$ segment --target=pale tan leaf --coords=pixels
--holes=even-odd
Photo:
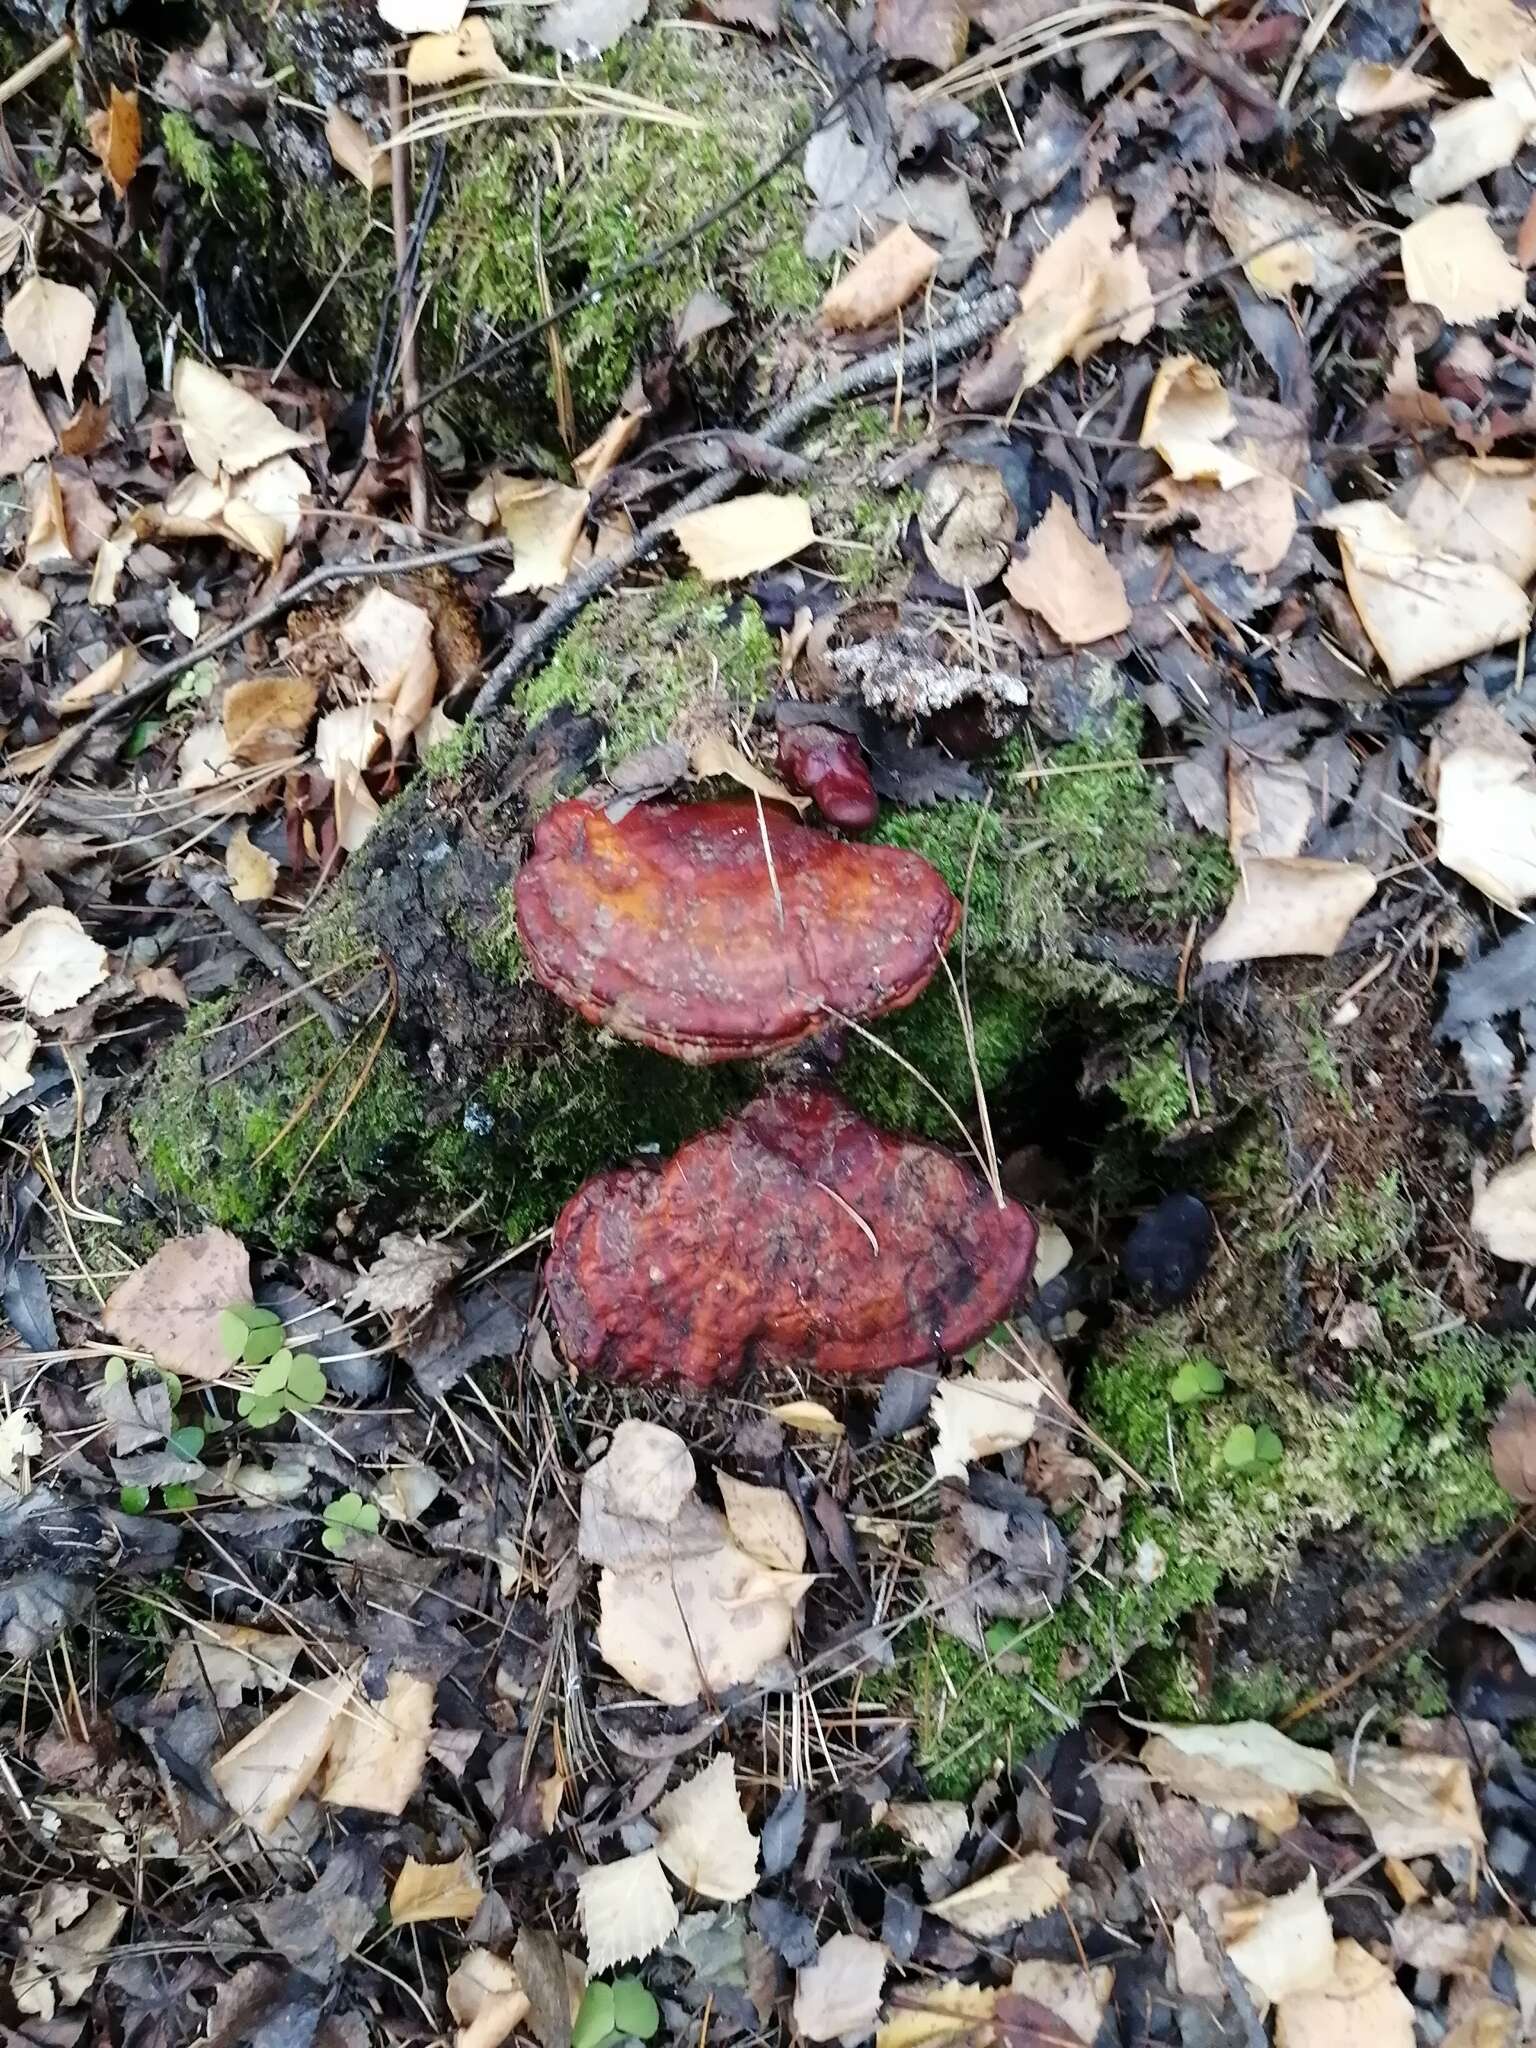
[[[20,2011],[47,2022],[59,2007],[73,2007],[86,1996],[127,1912],[127,1906],[108,1895],[91,1899],[86,1887],[46,1886],[28,1912],[30,1938],[14,1966],[10,1989]]]
[[[637,1417],[626,1417],[615,1427],[607,1454],[586,1472],[582,1490],[582,1512],[584,1525],[590,1508],[611,1515],[659,1525],[673,1524],[697,1481],[692,1456],[683,1440],[675,1432]],[[594,1561],[619,1562],[614,1557]]]
[[[731,1544],[719,1517],[719,1547],[623,1570],[604,1569],[599,1584],[600,1612],[597,1646],[604,1660],[635,1689],[668,1705],[682,1705],[752,1680],[789,1646],[797,1607],[812,1581],[807,1576],[770,1571]]]
[[[1363,1744],[1355,1757],[1351,1785],[1356,1807],[1368,1827],[1379,1852],[1407,1861],[1429,1855],[1480,1859],[1485,1839],[1468,1763],[1464,1758],[1395,1750],[1379,1744]]]
[[[467,1849],[449,1863],[428,1864],[408,1855],[391,1891],[388,1909],[392,1925],[399,1926],[437,1920],[472,1920],[484,1898],[484,1890],[476,1874],[472,1855]]]
[[[370,140],[362,124],[339,106],[332,106],[327,115],[324,132],[334,163],[370,192],[389,186],[390,178],[390,161],[388,152],[376,148]]]
[[[1151,1735],[1140,1756],[1141,1765],[1154,1779],[1184,1797],[1257,1820],[1273,1832],[1282,1833],[1296,1824],[1299,1800],[1310,1799],[1347,1806],[1353,1802],[1328,1752],[1306,1748],[1265,1723],[1245,1721],[1216,1726],[1145,1723]]]
[[[1386,504],[1363,501],[1332,508],[1322,522],[1337,531],[1346,584],[1352,601],[1396,688],[1523,636],[1529,628],[1530,606],[1522,587],[1494,565],[1443,552],[1427,554],[1413,530]]]
[[[1209,483],[1162,480],[1152,486],[1152,493],[1164,504],[1166,520],[1190,518],[1200,545],[1213,554],[1227,554],[1250,575],[1265,576],[1285,561],[1297,528],[1294,488],[1281,477],[1266,475],[1229,489]]]
[[[1013,1995],[1031,1998],[1062,2022],[1071,2035],[1088,2044],[1097,2039],[1114,1985],[1114,1969],[1104,1965],[1085,1970],[1079,1965],[1031,1959],[1015,1963],[1008,1988]],[[1027,2048],[1050,2048],[1043,2038],[1038,2044],[1029,2043]]]
[[[19,1000],[30,1016],[47,1018],[73,1006],[108,977],[108,957],[104,949],[86,934],[76,914],[57,906],[44,906],[33,911],[0,936],[0,984]]]
[[[341,1716],[352,1696],[353,1682],[349,1675],[339,1675],[295,1692],[211,1766],[211,1777],[236,1816],[264,1837],[275,1833],[318,1774]]]
[[[1086,645],[1123,631],[1130,624],[1131,610],[1122,577],[1102,546],[1083,534],[1065,500],[1054,496],[1045,514],[1031,532],[1023,556],[1012,563],[1003,577],[1005,586],[1017,603],[1041,616],[1061,640],[1072,646]]]
[[[440,86],[465,78],[505,78],[511,75],[495,46],[489,23],[483,15],[469,16],[453,32],[426,34],[412,41],[407,52],[406,75],[409,84],[422,89]]]
[[[1521,62],[1536,62],[1536,17],[1517,0],[1428,0],[1428,14],[1439,34],[1472,76],[1487,82],[1507,68]]]
[[[578,1879],[578,1907],[586,1946],[588,1974],[595,1977],[624,1962],[643,1960],[670,1938],[678,1924],[678,1911],[657,1851],[653,1848],[609,1864],[589,1866]]]
[[[7,302],[0,325],[17,356],[38,377],[57,375],[66,397],[73,402],[74,381],[89,349],[94,321],[94,306],[84,290],[32,275]]]
[[[359,1690],[334,1734],[320,1795],[323,1803],[391,1815],[400,1814],[421,1783],[431,1737],[436,1686],[432,1679],[398,1671],[390,1674],[382,1701],[368,1701]]]
[[[935,1801],[931,1802],[892,1802],[886,1809],[882,1822],[896,1831],[925,1857],[944,1863],[950,1863],[958,1854],[970,1827],[969,1809],[960,1801]]]
[[[273,458],[309,445],[313,437],[283,426],[269,407],[213,368],[184,356],[178,364],[173,380],[173,398],[189,457],[203,476],[211,480],[223,475],[241,475]]]
[[[796,1400],[769,1407],[766,1412],[786,1427],[817,1435],[840,1436],[844,1433],[843,1425],[833,1413],[822,1403],[810,1400]]]
[[[1431,306],[1454,325],[1476,325],[1526,305],[1526,275],[1506,250],[1487,214],[1474,204],[1437,205],[1402,231],[1400,249],[1405,288],[1411,301]]]
[[[1045,1386],[1039,1380],[989,1378],[973,1372],[942,1380],[934,1395],[931,1414],[938,1432],[931,1452],[937,1477],[964,1480],[970,1463],[1029,1441],[1035,1430]]]
[[[1177,481],[1209,481],[1229,490],[1261,475],[1261,471],[1220,445],[1236,426],[1236,413],[1218,371],[1188,354],[1169,358],[1160,365],[1147,397],[1139,445],[1156,449]]]
[[[821,307],[821,320],[834,331],[862,331],[890,318],[927,285],[938,269],[941,255],[904,222],[887,233],[853,264],[827,293]]]
[[[689,1892],[724,1903],[736,1903],[748,1897],[756,1887],[759,1867],[759,1846],[748,1825],[737,1789],[734,1761],[728,1753],[720,1753],[700,1771],[660,1798],[650,1816],[660,1833],[655,1847],[663,1865]]]
[[[352,1302],[364,1302],[385,1315],[412,1314],[427,1307],[440,1296],[465,1264],[468,1252],[461,1246],[404,1232],[390,1232],[379,1240],[379,1253],[350,1298]]]
[[[1497,568],[1515,582],[1524,585],[1536,576],[1536,461],[1531,458],[1459,455],[1438,457],[1421,474],[1398,486],[1390,500],[1426,554],[1447,553]]]
[[[646,413],[620,410],[594,442],[572,458],[572,469],[580,486],[589,491],[615,467],[638,435],[646,417]]]
[[[1354,120],[1381,113],[1405,111],[1428,103],[1440,95],[1441,89],[1436,81],[1406,68],[1357,58],[1350,61],[1336,91],[1336,106],[1343,119]]]
[[[108,107],[91,113],[86,123],[91,147],[104,168],[119,198],[123,196],[138,167],[141,152],[142,134],[137,92],[123,92],[115,83],[111,88]]]
[[[249,1255],[240,1240],[226,1231],[214,1229],[196,1235],[169,1240],[111,1293],[102,1312],[102,1324],[116,1341],[184,1377],[206,1382],[226,1378],[229,1368],[218,1332],[218,1318],[225,1308],[252,1299]]]
[[[1469,692],[1457,709],[1455,725],[1448,729],[1466,734],[1438,755],[1436,787],[1437,856],[1442,865],[1463,876],[1496,902],[1513,911],[1536,894],[1536,766],[1525,743],[1479,694]]]
[[[499,2048],[526,2019],[531,2006],[512,1965],[489,1950],[475,1947],[465,1954],[447,1980],[446,1999],[450,2013],[458,2027],[454,2048]]]
[[[0,1105],[28,1085],[31,1063],[39,1044],[38,1034],[32,1026],[23,1020],[8,1020],[0,1023]]]
[[[1233,757],[1228,772],[1229,851],[1238,863],[1250,857],[1290,858],[1298,855],[1308,836],[1316,814],[1316,801],[1303,764]]]
[[[202,797],[199,807],[212,816],[235,815],[250,809],[258,794],[256,786],[243,779],[240,765],[233,759],[221,723],[212,719],[203,719],[189,730],[177,754],[179,790]]]
[[[1276,2005],[1275,2048],[1392,2048],[1414,2048],[1413,2007],[1396,1985],[1391,1971],[1351,1939],[1336,1943],[1333,1975],[1324,1987],[1287,1996]]]
[[[195,642],[200,628],[201,615],[196,601],[191,594],[172,584],[167,592],[166,605],[167,618],[176,631],[189,642]]]
[[[0,618],[4,619],[12,637],[29,647],[34,644],[38,628],[52,615],[53,603],[51,597],[25,583],[13,572],[0,569]]]
[[[1498,1170],[1475,1196],[1470,1221],[1472,1231],[1496,1257],[1520,1264],[1536,1263],[1536,1152],[1528,1152],[1510,1165]]]
[[[90,604],[106,609],[114,607],[117,601],[118,587],[123,571],[139,537],[137,526],[125,521],[102,545],[97,555],[87,594]]]
[[[1107,194],[1098,195],[1037,255],[1020,294],[1020,311],[1000,338],[999,353],[1019,364],[1018,389],[1027,392],[1071,354],[1080,362],[1114,339],[1143,340],[1154,319],[1150,282],[1135,247],[1123,241],[1113,202]]]
[[[286,762],[301,754],[318,699],[318,683],[300,676],[263,675],[241,679],[229,685],[224,694],[222,713],[224,731],[232,759],[255,764]]]
[[[1299,286],[1311,287],[1324,296],[1343,291],[1355,277],[1361,262],[1360,232],[1345,227],[1310,200],[1286,188],[1222,172],[1214,183],[1210,204],[1212,222],[1237,257],[1254,288],[1267,297],[1284,299]]]
[[[1269,2002],[1326,1986],[1333,1976],[1334,1940],[1327,1909],[1318,1890],[1316,1874],[1310,1869],[1302,1883],[1289,1893],[1233,1903],[1223,1917],[1221,1938],[1228,1955],[1254,1992]]]
[[[1242,864],[1238,884],[1222,923],[1205,943],[1201,957],[1206,964],[1292,956],[1332,957],[1353,920],[1375,894],[1376,876],[1362,865],[1330,860],[1254,858]]]
[[[892,1995],[876,2035],[876,2048],[937,2048],[988,2039],[998,1989],[965,1984],[953,1979],[938,1983],[903,1983]]]
[[[790,805],[797,810],[804,810],[811,799],[794,795],[776,778],[760,769],[740,750],[723,730],[714,728],[701,735],[692,747],[689,763],[691,774],[698,780],[725,776],[768,801]]]
[[[500,596],[555,589],[565,582],[584,527],[590,492],[545,479],[511,478],[499,484],[494,497],[502,528],[514,551],[514,569],[497,589]]]
[[[716,1476],[731,1534],[739,1548],[769,1568],[796,1574],[804,1569],[807,1552],[807,1536],[797,1507],[782,1489],[751,1484],[720,1471]]]
[[[348,775],[357,776],[372,762],[383,742],[381,724],[386,708],[365,703],[340,707],[321,716],[316,728],[314,742],[315,757],[323,773],[335,784]]]
[[[839,2041],[850,2044],[864,2040],[875,2030],[890,1955],[882,1945],[859,1935],[835,1933],[821,1948],[813,1964],[798,1970],[793,2005],[794,2024],[800,2035],[814,2042]]]
[[[673,520],[671,529],[694,569],[708,583],[719,583],[744,578],[774,566],[815,543],[810,501],[797,495],[757,491]]]
[[[292,1678],[293,1667],[304,1645],[298,1636],[243,1625],[206,1622],[177,1640],[164,1667],[158,1691],[163,1694],[192,1687],[223,1711],[239,1707],[248,1688],[283,1689]]]
[[[1410,172],[1410,186],[1419,197],[1430,202],[1446,199],[1512,162],[1525,141],[1527,121],[1517,108],[1488,94],[1462,102],[1435,116],[1431,121],[1432,143],[1430,151]]]
[[[20,475],[34,462],[50,454],[56,446],[56,437],[39,403],[25,368],[18,363],[0,366],[0,478]]]
[[[388,707],[383,722],[390,749],[397,754],[429,715],[439,682],[431,617],[423,607],[406,601],[380,585],[371,589],[341,627],[342,637],[359,659],[372,684],[374,701]]]
[[[142,658],[134,646],[126,645],[116,651],[85,676],[50,701],[50,710],[61,716],[69,716],[104,698],[118,695],[139,676],[144,667]]]
[[[183,983],[173,968],[162,965],[138,969],[133,976],[133,985],[139,993],[152,1000],[164,1001],[185,1011],[189,1009],[191,1000]]]
[[[1040,1852],[1029,1852],[929,1906],[928,1910],[958,1930],[981,1942],[999,1938],[1019,1925],[1054,1911],[1066,1897],[1071,1883],[1057,1858]]]
[[[251,842],[247,828],[243,823],[234,832],[226,849],[225,864],[232,896],[236,902],[261,902],[270,900],[276,890],[279,868],[274,858]]]

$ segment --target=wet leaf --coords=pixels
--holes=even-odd
[[[218,1380],[226,1375],[226,1358],[219,1325],[227,1303],[250,1294],[250,1261],[244,1245],[228,1231],[212,1230],[168,1242],[109,1296],[102,1317],[103,1325],[118,1342],[154,1357],[158,1363],[194,1380]]]
[[[1054,633],[1070,646],[1088,645],[1123,631],[1130,625],[1131,611],[1123,580],[1101,544],[1084,535],[1064,500],[1054,497],[1045,515],[1031,532],[1023,556],[1011,565],[1003,581],[1017,603],[1043,617]]]

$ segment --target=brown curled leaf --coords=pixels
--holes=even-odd
[[[861,1019],[904,1007],[923,991],[958,924],[961,907],[940,875],[918,855],[890,847],[847,844],[786,817],[777,808],[732,800],[685,805],[639,804],[617,821],[583,802],[562,802],[541,821],[515,887],[520,938],[537,979],[593,1023],[694,1064],[761,1055],[807,1038],[842,1015]]]
[[[588,1181],[567,1204],[556,1224],[545,1278],[566,1355],[578,1367],[624,1378],[715,1385],[748,1363],[805,1367],[833,1374],[875,1373],[966,1350],[1009,1313],[1031,1270],[1037,1229],[1022,1206],[997,1200],[983,1180],[943,1148],[878,1132],[829,1089],[803,1086],[767,1094],[725,1125],[687,1144],[662,1167],[636,1166],[605,1172]]]

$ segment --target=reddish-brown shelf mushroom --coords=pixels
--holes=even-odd
[[[850,734],[814,724],[787,727],[779,736],[778,758],[780,773],[792,790],[811,796],[824,817],[830,822],[849,831],[867,831],[879,817],[879,799],[857,740]]]
[[[750,801],[638,805],[616,821],[588,803],[559,803],[539,824],[515,889],[519,936],[536,978],[590,1021],[672,1056],[699,1063],[766,1054],[808,1037],[843,1015],[861,1019],[904,1007],[925,988],[958,924],[961,907],[940,875],[918,855],[891,847],[848,844]]]
[[[1010,1313],[1032,1267],[1036,1231],[1031,1216],[938,1146],[881,1134],[825,1087],[798,1087],[770,1092],[719,1129],[690,1142],[661,1167],[633,1166],[597,1174],[568,1202],[555,1227],[545,1278],[566,1356],[578,1367],[628,1379],[716,1385],[748,1363],[802,1366],[833,1374],[875,1373],[963,1351]]]

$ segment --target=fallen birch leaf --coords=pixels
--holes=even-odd
[[[178,363],[172,386],[174,404],[189,457],[202,476],[215,481],[222,475],[240,475],[276,457],[310,445],[310,436],[285,427],[267,406],[218,372],[186,355]]]
[[[1504,907],[1514,911],[1536,894],[1536,765],[1525,742],[1480,693],[1467,692],[1441,728],[1446,750],[1435,752],[1436,784],[1437,859]]]
[[[76,914],[58,906],[44,906],[33,911],[0,936],[0,984],[21,1002],[31,1016],[46,1018],[70,1008],[108,977],[108,957],[104,949],[86,934]]]
[[[1041,616],[1061,640],[1072,646],[1086,645],[1123,631],[1130,625],[1131,611],[1123,580],[1101,544],[1084,535],[1064,500],[1054,496],[1045,514],[1030,533],[1023,556],[1009,565],[1003,584],[1017,603]]]
[[[333,1738],[320,1795],[323,1803],[398,1816],[420,1785],[426,1763],[436,1692],[435,1681],[401,1671],[390,1674],[382,1701],[370,1702],[358,1694],[341,1720]]]
[[[341,1716],[354,1692],[352,1676],[341,1674],[296,1692],[214,1763],[209,1774],[237,1818],[265,1837],[274,1834],[319,1773]]]
[[[751,1484],[722,1472],[716,1475],[730,1532],[738,1546],[752,1558],[774,1570],[799,1574],[806,1564],[807,1537],[798,1509],[783,1489]]]
[[[232,759],[260,765],[289,761],[301,753],[318,698],[318,684],[300,676],[257,676],[237,680],[225,689],[222,713],[224,731]]]
[[[581,1507],[584,1537],[589,1512],[635,1519],[659,1525],[672,1525],[697,1485],[693,1458],[682,1438],[673,1431],[635,1417],[626,1417],[615,1428],[606,1455],[588,1470],[583,1481]],[[617,1558],[603,1557],[594,1561],[619,1562]],[[595,1557],[584,1545],[582,1555]]]
[[[1222,173],[1215,179],[1210,202],[1211,221],[1242,265],[1249,282],[1266,298],[1287,299],[1298,286],[1310,287],[1326,297],[1341,292],[1353,281],[1360,263],[1361,237],[1358,231],[1343,226],[1322,208],[1296,193],[1264,181]]]
[[[375,585],[343,623],[340,634],[361,663],[373,687],[373,701],[388,707],[383,723],[390,750],[397,755],[429,716],[440,677],[434,653],[432,620],[427,610]]]
[[[826,294],[819,313],[823,323],[835,331],[862,331],[890,318],[928,284],[938,269],[941,255],[904,222],[887,233],[858,259]]]
[[[1385,503],[1360,502],[1332,508],[1322,520],[1338,534],[1346,585],[1361,622],[1396,688],[1523,636],[1529,628],[1530,606],[1523,589],[1498,567],[1447,553],[1426,553],[1414,530]]]
[[[38,628],[52,615],[52,599],[45,593],[26,584],[13,572],[0,569],[0,613],[13,637],[29,649],[35,644]]]
[[[112,1291],[100,1318],[107,1333],[128,1349],[151,1356],[161,1367],[198,1381],[222,1380],[228,1373],[227,1357],[217,1332],[220,1315],[232,1304],[251,1300],[250,1256],[239,1239],[226,1231],[215,1229],[170,1241]]]
[[[835,1933],[821,1948],[814,1963],[798,1971],[793,2006],[793,2022],[799,2034],[812,2041],[860,2042],[875,2031],[889,1956],[884,1946],[859,1935]]]
[[[0,324],[15,354],[37,377],[57,376],[67,398],[73,404],[74,381],[89,349],[94,321],[94,306],[86,293],[76,287],[54,282],[34,273],[7,302]]]
[[[412,41],[407,51],[406,80],[413,87],[426,88],[441,86],[465,78],[508,78],[511,74],[496,48],[487,19],[479,15],[466,18],[453,32],[426,34]]]
[[[722,1752],[699,1772],[660,1798],[650,1815],[659,1832],[656,1849],[663,1865],[687,1890],[702,1897],[729,1904],[748,1898],[755,1888],[759,1869],[759,1846],[748,1825],[737,1789],[734,1760]]]
[[[964,1480],[970,1463],[1029,1441],[1035,1432],[1044,1383],[1022,1379],[993,1379],[970,1373],[942,1380],[935,1393],[930,1415],[938,1428],[932,1454],[936,1477]]]
[[[449,2011],[458,2028],[454,2048],[498,2048],[527,2018],[531,2004],[512,1965],[486,1948],[473,1948],[466,1953],[447,1980],[445,1995]]]
[[[605,1662],[637,1690],[667,1705],[683,1705],[755,1679],[765,1666],[788,1649],[798,1605],[813,1580],[805,1575],[773,1572],[734,1547],[719,1517],[710,1518],[719,1524],[719,1543],[699,1554],[624,1570],[604,1569],[599,1584],[600,1612],[597,1647]]]
[[[815,543],[809,500],[797,495],[760,492],[736,498],[674,520],[670,528],[695,570],[709,584],[745,578],[772,567]]]
[[[1135,245],[1123,239],[1112,199],[1105,193],[1094,198],[1036,257],[1020,294],[1020,312],[998,338],[998,355],[1019,362],[1018,388],[1022,393],[1036,386],[1070,354],[1080,363],[1114,339],[1135,343],[1148,335],[1155,319],[1150,281]]]
[[[597,1976],[623,1962],[643,1960],[670,1938],[677,1928],[679,1914],[657,1850],[653,1848],[609,1864],[588,1866],[577,1881],[578,1906],[587,1952],[588,1975]]]
[[[1097,2040],[1114,1986],[1114,1970],[1106,1965],[1085,1970],[1079,1965],[1031,1959],[1015,1963],[1008,1988],[1009,1993],[1034,2000],[1086,2044]]]
[[[1516,0],[1428,0],[1428,14],[1438,33],[1471,75],[1486,82],[1520,62],[1536,62],[1536,18]]]
[[[1481,1858],[1485,1839],[1468,1762],[1463,1758],[1397,1750],[1378,1744],[1364,1744],[1354,1756],[1350,1787],[1357,1808],[1381,1854],[1409,1861],[1422,1856],[1471,1856],[1475,1864]]]
[[[1071,1885],[1066,1873],[1055,1857],[1039,1852],[1031,1852],[1001,1865],[988,1875],[929,1905],[928,1910],[957,1930],[981,1942],[999,1938],[1021,1924],[1048,1914],[1065,1900]]]
[[[32,1026],[23,1020],[0,1021],[0,1106],[28,1085],[31,1065],[39,1043],[38,1034]]]
[[[1520,1264],[1536,1263],[1536,1152],[1530,1152],[1495,1173],[1474,1198],[1470,1221],[1472,1232],[1498,1258]]]
[[[1390,501],[1427,555],[1445,553],[1496,568],[1518,584],[1528,584],[1536,574],[1536,459],[1458,455],[1438,457],[1418,476],[1397,487]]]
[[[776,778],[759,769],[720,729],[714,729],[702,735],[693,745],[689,761],[690,772],[697,779],[728,778],[768,801],[786,804],[801,813],[809,806],[811,798],[794,795]]]
[[[1302,1883],[1289,1893],[1232,1905],[1223,1916],[1222,1942],[1229,1957],[1255,1993],[1270,2003],[1295,1994],[1320,1989],[1331,1981],[1334,1971],[1334,1939],[1326,1906],[1319,1892],[1315,1872],[1310,1869]]]
[[[128,645],[117,650],[88,674],[51,700],[49,708],[58,716],[69,716],[104,698],[118,694],[139,675],[145,664],[135,647]]]
[[[1299,1800],[1314,1799],[1347,1807],[1353,1802],[1329,1753],[1303,1747],[1265,1723],[1246,1721],[1217,1726],[1144,1723],[1150,1734],[1139,1761],[1152,1778],[1178,1794],[1230,1813],[1247,1815],[1278,1834],[1296,1825]]]
[[[960,1801],[929,1801],[925,1802],[892,1802],[886,1809],[882,1823],[898,1833],[925,1857],[946,1864],[955,1860],[970,1829],[969,1808]]]
[[[19,476],[34,462],[50,454],[56,446],[56,437],[38,401],[26,369],[19,364],[0,365],[0,477]]]
[[[892,1995],[876,2035],[876,2048],[943,2048],[947,2045],[988,2040],[998,1993],[997,1989],[965,1984],[953,1979],[937,1984],[902,1984]]]
[[[11,1993],[20,2012],[45,2023],[52,2020],[59,2007],[74,2007],[90,1990],[102,1961],[127,1913],[127,1906],[109,1896],[92,1897],[86,1885],[46,1884],[27,1907],[28,1938],[15,1963],[10,1980]],[[60,2024],[71,2040],[80,2034],[80,2025]]]
[[[1512,163],[1526,139],[1527,121],[1519,109],[1488,94],[1460,103],[1431,118],[1432,145],[1429,154],[1411,168],[1409,182],[1418,197],[1432,202],[1447,199],[1480,179]]]
[[[408,1855],[391,1891],[388,1907],[391,1924],[396,1927],[436,1920],[472,1920],[484,1898],[484,1890],[476,1874],[472,1855],[467,1849],[449,1863],[432,1865]]]
[[[390,166],[388,153],[375,147],[360,122],[337,106],[332,106],[327,115],[324,132],[334,163],[370,192],[385,188],[390,183]]]
[[[300,1637],[242,1625],[200,1622],[195,1632],[182,1636],[173,1646],[158,1687],[162,1695],[191,1686],[204,1696],[209,1696],[221,1711],[239,1707],[248,1688],[282,1689],[291,1681],[294,1664],[304,1645]]]
[[[590,495],[588,491],[543,479],[513,478],[502,483],[495,492],[495,502],[502,529],[514,552],[514,568],[497,590],[500,596],[555,589],[565,582],[584,526]]]
[[[110,89],[108,107],[91,112],[86,123],[91,147],[107,174],[118,197],[122,198],[138,167],[141,153],[142,134],[137,92],[123,92],[115,83]]]
[[[234,833],[226,849],[225,864],[232,897],[237,902],[265,902],[275,894],[279,869],[275,858],[251,843],[246,825],[241,824]]]
[[[1428,103],[1439,96],[1441,89],[1435,80],[1408,68],[1356,58],[1349,63],[1337,89],[1335,102],[1340,115],[1347,120],[1365,118],[1376,114],[1405,111]]]
[[[1526,305],[1526,275],[1505,249],[1487,214],[1475,205],[1460,203],[1436,206],[1401,232],[1400,250],[1405,286],[1410,300],[1431,306],[1453,325],[1477,325]]]
[[[1202,948],[1204,964],[1294,956],[1331,957],[1339,948],[1353,920],[1375,894],[1376,878],[1369,868],[1359,864],[1306,858],[1280,859],[1255,858],[1242,864],[1237,887],[1221,923]]]
[[[843,1424],[824,1404],[809,1400],[797,1400],[768,1407],[766,1412],[785,1427],[816,1435],[841,1436],[844,1432]]]
[[[1177,481],[1205,480],[1229,489],[1260,476],[1262,472],[1220,445],[1236,426],[1236,412],[1218,371],[1188,354],[1169,358],[1160,365],[1147,398],[1138,445],[1155,449]]]
[[[1275,2036],[1276,2048],[1364,2048],[1414,2048],[1414,2008],[1396,1985],[1391,1970],[1350,1939],[1335,1945],[1333,1973],[1328,1983],[1316,1989],[1291,1994],[1277,2003]]]

